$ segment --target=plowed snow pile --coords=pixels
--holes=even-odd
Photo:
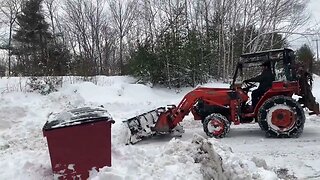
[[[229,136],[223,139],[206,139],[200,122],[194,121],[191,116],[186,117],[182,124],[187,132],[180,138],[167,136],[149,139],[134,145],[125,146],[127,128],[121,122],[126,119],[157,107],[169,104],[177,104],[191,88],[180,89],[178,94],[175,90],[160,88],[152,88],[139,84],[134,84],[135,79],[128,77],[99,77],[95,84],[88,82],[75,81],[69,76],[59,91],[45,96],[36,93],[24,92],[24,78],[0,78],[0,179],[52,179],[50,160],[46,141],[42,133],[42,128],[46,121],[49,113],[67,110],[78,107],[103,105],[109,112],[116,122],[112,128],[112,167],[104,167],[98,172],[92,171],[90,179],[109,179],[113,180],[124,179],[254,179],[276,179],[280,177],[292,179],[296,177],[301,178],[320,178],[320,146],[319,117],[308,116],[303,136],[297,139],[266,139],[257,125],[250,125],[232,126]],[[219,83],[209,83],[207,87],[228,87],[228,85]],[[315,82],[315,87],[320,88],[319,77]],[[320,99],[319,92],[315,98]]]
[[[232,179],[236,180],[259,179],[278,179],[275,173],[270,171],[263,160],[255,161],[257,162],[242,160],[237,157],[231,152],[230,148],[225,147],[213,139],[209,140],[195,134],[193,138],[188,141],[182,141],[178,139],[174,139],[162,145],[145,145],[139,147],[133,146],[116,148],[116,152],[114,152],[114,163],[112,168],[105,167],[98,173],[93,173],[92,175],[93,179],[108,179],[112,178],[121,179],[148,179],[171,179],[216,179],[223,180]]]

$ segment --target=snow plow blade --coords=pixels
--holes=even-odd
[[[164,106],[142,114],[134,117],[124,121],[122,122],[126,124],[129,129],[129,133],[128,138],[126,144],[134,144],[144,139],[152,136],[158,134],[164,134],[168,132],[164,132],[160,133],[160,132],[155,130],[155,127],[157,123],[159,118],[162,114],[166,112],[166,108]]]

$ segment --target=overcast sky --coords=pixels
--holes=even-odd
[[[316,23],[317,22],[319,22],[319,19],[318,19],[320,16],[320,0],[310,0],[310,2],[308,8],[311,12],[312,14],[312,18],[311,20]]]
[[[308,7],[308,11],[309,11],[311,16],[308,24],[304,25],[309,28],[316,29],[320,30],[320,0],[310,0]],[[315,53],[316,51],[316,42],[313,40],[320,39],[320,36],[308,36],[308,38],[302,36],[296,35],[295,35],[289,38],[290,44],[293,49],[297,49],[303,45],[303,44],[307,44],[312,47]],[[299,30],[296,31],[299,32],[303,32],[308,28],[303,28]],[[320,45],[320,40],[319,42],[319,47]]]

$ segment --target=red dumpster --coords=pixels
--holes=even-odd
[[[84,107],[50,115],[48,120],[43,128],[43,133],[47,140],[51,162],[53,173],[55,179],[87,179],[89,176],[89,170],[101,168],[105,166],[111,166],[111,124],[114,122],[108,112],[102,108],[96,108]]]

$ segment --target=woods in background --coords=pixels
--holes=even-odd
[[[239,57],[242,53],[285,47],[288,45],[287,37],[291,33],[283,34],[276,33],[279,31],[292,32],[303,25],[308,18],[305,11],[308,0],[148,0],[1,0],[2,26],[3,31],[1,48],[7,52],[3,57],[5,64],[3,65],[11,75],[33,76],[62,75],[78,75],[82,76],[103,75],[134,75],[142,81],[165,85],[170,87],[193,86],[206,82],[210,78],[227,80],[231,75]]]

